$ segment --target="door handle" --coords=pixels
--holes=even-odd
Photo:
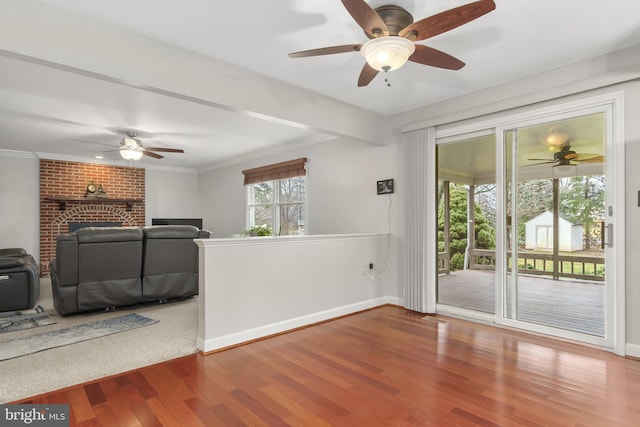
[[[613,247],[613,224],[609,222],[606,226],[606,230],[605,234],[606,238],[606,244],[609,248]]]

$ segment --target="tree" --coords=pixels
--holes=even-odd
[[[451,266],[455,269],[462,268],[461,260],[463,259],[466,246],[467,246],[467,208],[468,190],[463,186],[452,185],[450,191],[450,251]],[[475,205],[475,247],[481,249],[495,249],[495,230],[490,225],[486,219],[479,205]],[[444,251],[444,208],[440,205],[438,213],[438,251]]]
[[[526,222],[548,210],[553,211],[553,181],[549,179],[542,179],[538,180],[531,180],[519,182],[517,186],[517,196],[516,200],[517,214],[517,240],[519,246],[524,246],[526,229]],[[510,200],[507,205],[510,213],[511,205]]]
[[[271,206],[273,199],[273,182],[262,182],[253,184],[253,203],[254,227],[266,227],[271,228],[273,221],[273,211]]]
[[[596,175],[594,176],[586,176],[566,178],[560,181],[560,212],[567,219],[572,222],[583,226],[584,245],[585,249],[589,249],[600,242],[600,230],[598,226],[599,222],[604,218],[605,212],[605,180],[603,175]]]
[[[283,235],[298,234],[301,226],[301,221],[303,218],[303,205],[305,198],[305,177],[297,177],[279,181],[279,203],[280,225],[279,235]]]
[[[518,242],[524,242],[525,238],[525,223],[536,216],[545,211],[552,209],[552,180],[531,180],[518,183],[517,198],[516,204],[518,215],[518,226],[517,230]],[[481,208],[492,230],[496,228],[496,187],[494,183],[476,186],[476,202]],[[507,214],[511,215],[511,205],[510,200],[507,203]]]
[[[496,229],[496,184],[484,184],[476,186],[475,191],[475,198],[477,204],[481,209],[491,228]]]

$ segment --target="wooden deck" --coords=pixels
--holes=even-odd
[[[571,280],[554,280],[546,278],[519,275],[518,320],[603,337],[605,332],[604,312],[605,290],[603,283]],[[465,270],[453,272],[447,275],[440,275],[438,281],[438,303],[486,313],[495,314],[495,275],[494,271]],[[508,307],[508,316],[511,312],[511,307]]]

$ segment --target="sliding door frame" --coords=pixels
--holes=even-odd
[[[624,93],[619,91],[592,96],[587,96],[572,100],[561,100],[551,101],[544,107],[528,107],[522,111],[494,114],[492,118],[475,121],[468,120],[459,125],[454,124],[436,128],[436,139],[429,141],[432,150],[436,150],[436,141],[451,141],[476,132],[496,132],[496,182],[497,192],[496,215],[496,254],[500,254],[496,260],[496,314],[494,320],[496,324],[515,327],[598,345],[621,355],[625,354],[626,331],[625,324],[625,237],[624,233],[625,215],[624,107]],[[607,252],[607,259],[611,259],[606,268],[606,318],[605,339],[553,328],[531,325],[505,318],[502,305],[504,301],[503,286],[506,281],[506,251],[504,236],[506,212],[504,179],[505,169],[505,154],[504,131],[532,124],[589,114],[594,112],[606,112],[606,140],[605,145],[607,209],[610,213],[605,220],[613,225],[613,235],[614,247],[611,255]],[[431,293],[435,292],[436,283],[429,283]],[[430,243],[434,248],[437,243],[434,238]],[[436,200],[435,193],[430,200]]]

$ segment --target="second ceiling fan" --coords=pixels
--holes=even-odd
[[[580,153],[572,150],[571,145],[567,144],[560,148],[560,150],[554,153],[553,159],[529,158],[526,160],[533,161],[540,161],[540,163],[535,163],[527,166],[532,166],[540,164],[546,164],[575,161],[599,163],[604,161],[604,156],[600,154],[590,153]]]
[[[83,139],[73,139],[80,142],[101,145],[114,148],[106,151],[102,151],[102,153],[113,152],[119,152],[122,158],[126,160],[139,160],[144,156],[160,159],[165,157],[157,152],[174,153],[184,153],[184,149],[157,147],[148,147],[143,144],[137,132],[129,130],[125,131],[121,130],[117,130],[113,133],[121,134],[123,136],[118,145],[96,142]]]
[[[342,0],[343,5],[362,29],[370,40],[363,44],[352,44],[328,47],[290,53],[288,57],[295,58],[361,51],[367,60],[360,74],[358,81],[358,87],[367,86],[380,71],[388,72],[400,68],[407,60],[421,64],[441,68],[457,70],[463,67],[465,63],[454,57],[439,50],[415,43],[448,31],[471,21],[495,9],[494,0],[481,0],[442,12],[415,22],[412,15],[400,6],[386,5],[373,9],[363,0]]]
[[[156,152],[180,153],[184,153],[185,150],[173,148],[151,147],[147,147],[143,145],[140,139],[136,137],[138,135],[134,132],[128,131],[125,137],[121,140],[119,149],[121,156],[127,160],[139,160],[144,155],[157,159],[161,159],[164,157]]]

